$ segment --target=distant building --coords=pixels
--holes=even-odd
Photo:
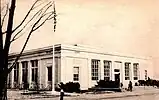
[[[68,45],[59,44],[51,46],[45,48],[41,48],[34,50],[25,51],[19,60],[16,66],[12,71],[9,76],[8,81],[8,87],[13,88],[24,88],[24,84],[28,83],[29,84],[28,88],[32,88],[34,84],[38,84],[40,89],[41,88],[46,88],[52,90],[54,90],[58,83],[61,82],[79,82],[81,87],[81,89],[87,89],[93,86],[98,83],[96,82],[99,80],[120,80],[121,83],[123,83],[123,87],[127,87],[128,84],[130,80],[132,81],[133,85],[139,80],[144,80],[148,78],[148,76],[153,77],[152,73],[149,73],[149,70],[152,70],[151,62],[147,59],[140,58],[120,55],[116,54],[112,54],[103,52],[98,48],[92,48],[84,46],[76,45]],[[14,59],[18,53],[12,53],[9,57],[9,64],[10,66],[12,62],[13,64]]]

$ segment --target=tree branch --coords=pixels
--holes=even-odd
[[[7,73],[10,73],[15,66],[17,62],[21,56],[28,42],[32,32],[33,32],[32,29],[29,33],[29,35],[28,35],[26,40],[21,51],[17,57],[16,58],[14,62],[10,68],[8,69]]]
[[[22,30],[24,29],[21,30],[17,33],[21,33],[21,34],[20,35],[13,38],[12,39],[10,42],[12,43],[13,42],[21,37],[25,32],[23,33],[20,32],[24,31]]]
[[[43,22],[34,29],[33,28],[34,32],[36,30],[43,25],[46,21],[51,19],[52,18],[54,17],[49,18],[51,17],[49,16],[53,16],[52,15],[51,13]]]
[[[18,38],[17,37],[25,28],[35,17],[40,15],[42,12],[40,9],[36,14],[34,14],[32,18],[24,25],[22,29],[17,32],[13,37],[11,41],[12,42],[17,39],[14,38]]]
[[[36,25],[38,25],[38,24],[42,19],[43,18],[51,12],[47,13],[46,13],[48,9],[53,5],[51,3],[43,12],[39,19],[34,23],[32,30],[33,31],[37,30],[40,26],[41,25],[37,26],[37,28]],[[45,19],[41,24],[43,25],[46,21]],[[51,14],[50,13],[49,18],[53,13],[52,11]],[[48,20],[48,19],[47,18],[47,20]]]
[[[43,4],[45,3],[43,2],[41,3],[36,6],[34,6],[34,10],[35,9],[42,5]]]
[[[51,2],[49,2],[46,4],[34,14],[30,20],[23,26],[23,28],[14,35],[12,40],[11,41],[13,42],[15,40],[16,36],[20,34],[24,29],[35,17],[40,15],[41,14],[43,9],[49,5],[50,5]]]
[[[46,11],[51,7],[49,5],[44,11],[40,17],[33,25],[30,31],[24,44],[20,53],[19,53],[11,67],[8,69],[8,73],[10,73],[15,66],[17,62],[21,56],[30,38],[31,34],[42,26],[46,21],[50,19],[50,17],[51,16],[55,13],[50,13],[51,14],[47,16],[45,20],[39,25],[38,24],[41,20],[41,19],[47,15],[48,14],[49,14],[48,12],[46,15]],[[53,17],[51,17],[51,18],[55,18]],[[36,26],[37,25],[39,26]]]
[[[4,23],[4,22],[8,12],[9,6],[9,4],[7,4],[6,10],[4,15],[2,19],[1,26],[2,28]]]
[[[25,21],[31,12],[34,8],[34,7],[39,0],[36,0],[29,10],[28,12],[22,21],[12,32],[13,32],[19,28]]]

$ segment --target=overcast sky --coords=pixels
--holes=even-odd
[[[81,44],[98,47],[102,48],[109,52],[115,52],[127,55],[128,54],[132,55],[145,57],[150,56],[158,56],[155,54],[159,53],[158,42],[159,37],[158,33],[159,29],[159,14],[158,10],[159,8],[158,3],[159,5],[159,0],[55,0],[56,6],[56,10],[58,14],[57,21],[57,28],[55,34],[53,31],[53,22],[49,22],[42,27],[36,32],[32,35],[26,49],[33,49],[47,46],[58,43],[75,44]],[[17,25],[23,17],[33,2],[33,0],[17,0],[17,3],[15,15],[14,25]],[[11,52],[15,52],[19,51],[26,37],[26,33],[12,45]]]

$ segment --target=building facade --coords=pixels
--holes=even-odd
[[[130,80],[132,81],[133,85],[139,80],[145,80],[149,77],[153,78],[153,74],[152,70],[153,70],[152,64],[150,60],[145,58],[141,58],[128,56],[122,56],[124,55],[106,53],[99,49],[95,48],[78,45],[68,45],[59,44],[51,46],[44,48],[42,48],[34,50],[25,51],[19,60],[15,67],[10,74],[8,80],[8,86],[11,88],[25,88],[24,84],[28,84],[28,88],[33,88],[37,83],[39,87],[40,88],[44,88],[49,89],[54,91],[55,87],[61,82],[65,83],[70,82],[79,82],[80,84],[81,89],[85,90],[92,87],[96,85],[98,80],[110,80],[114,81],[116,80],[120,80],[120,83],[123,83],[123,87],[127,87]],[[17,54],[16,53],[12,53],[9,57],[9,64],[11,65],[14,61],[15,58]]]

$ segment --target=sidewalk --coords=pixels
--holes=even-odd
[[[108,93],[94,94],[81,94],[80,96],[76,97],[65,97],[65,100],[71,100],[69,99],[74,100],[88,100],[86,99],[90,100],[105,99],[121,98],[128,97],[138,96],[145,95],[159,94],[159,89],[152,87],[144,87],[146,88],[142,87],[135,87],[132,92],[127,91],[121,92]]]
[[[159,89],[152,87],[134,87],[132,92],[127,91],[119,92],[103,93],[96,94],[92,93],[74,94],[76,93],[64,93],[71,96],[66,96],[65,95],[64,100],[90,100],[105,99],[122,98],[126,97],[130,97],[137,96],[146,95],[159,94]],[[38,100],[59,100],[59,97],[60,93],[58,92],[53,92],[41,94],[35,95],[21,95],[22,91],[8,91],[8,99],[11,100],[20,100],[24,99],[27,100],[31,99]]]

